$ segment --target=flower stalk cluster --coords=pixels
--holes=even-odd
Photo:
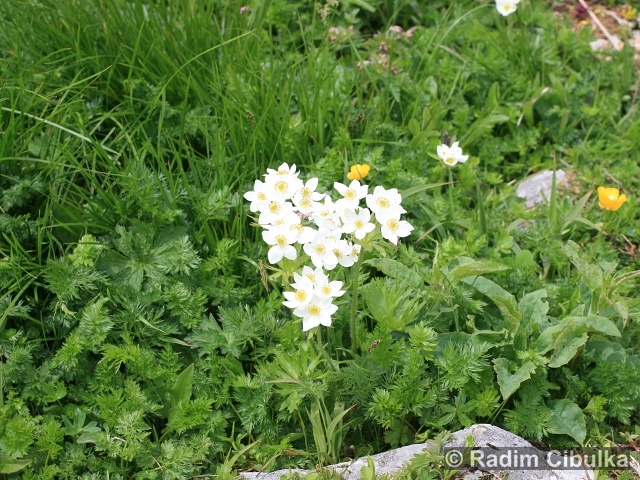
[[[328,272],[339,266],[348,268],[356,264],[361,252],[360,242],[378,227],[383,238],[396,245],[399,239],[408,236],[414,228],[400,216],[406,212],[401,205],[402,197],[395,188],[387,189],[377,185],[371,194],[368,186],[359,182],[369,171],[369,165],[358,165],[350,172],[353,179],[349,186],[335,181],[334,188],[340,197],[334,201],[329,194],[317,192],[318,178],[312,178],[305,182],[301,179],[295,165],[283,164],[276,170],[268,169],[264,181],[256,180],[252,191],[245,193],[244,198],[250,202],[250,211],[258,214],[258,222],[263,229],[262,238],[270,246],[267,257],[270,264],[275,264],[284,259],[295,260],[302,255],[307,255],[309,263],[293,275],[292,291],[284,291],[284,305],[293,310],[293,314],[303,320],[303,332],[320,325],[328,326],[332,325],[331,316],[338,310],[333,300],[345,294],[342,281],[329,279]],[[366,207],[361,205],[363,199]]]

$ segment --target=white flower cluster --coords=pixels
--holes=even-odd
[[[333,186],[342,197],[334,202],[329,195],[317,192],[318,178],[312,178],[305,183],[300,178],[296,166],[283,163],[277,170],[268,169],[264,181],[255,180],[254,190],[244,194],[244,198],[250,201],[250,211],[259,214],[258,222],[264,229],[261,236],[269,246],[268,260],[272,265],[285,258],[294,261],[303,250],[315,268],[306,265],[300,273],[294,273],[293,291],[284,293],[286,300],[283,305],[293,309],[293,314],[303,319],[303,332],[319,325],[331,326],[331,316],[338,308],[332,303],[333,299],[344,294],[342,281],[330,281],[324,270],[333,270],[338,265],[349,268],[357,261],[361,246],[343,237],[348,234],[359,241],[376,228],[372,216],[380,226],[382,236],[394,244],[401,238],[409,235],[414,228],[407,222],[399,218],[405,212],[401,205],[401,196],[395,188],[387,190],[378,185],[370,195],[367,185],[361,185],[358,180],[353,180],[348,186],[337,182]],[[367,207],[359,206],[364,198]]]

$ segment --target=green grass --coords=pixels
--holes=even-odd
[[[30,478],[180,478],[244,468],[308,467],[328,456],[341,457],[334,445],[355,445],[359,455],[376,452],[473,421],[493,422],[522,435],[560,445],[575,443],[577,437],[551,427],[559,400],[575,404],[585,420],[585,442],[622,442],[638,428],[640,413],[633,396],[637,390],[640,289],[635,279],[614,286],[613,276],[639,269],[637,195],[640,188],[638,73],[630,50],[599,59],[590,51],[588,31],[574,32],[565,18],[555,19],[547,3],[523,0],[516,14],[503,19],[490,2],[345,2],[329,8],[325,23],[313,2],[257,2],[241,14],[242,2],[161,0],[152,3],[7,0],[0,4],[0,401],[0,472]],[[281,305],[282,282],[260,276],[267,249],[242,196],[267,169],[293,162],[328,191],[356,162],[372,165],[369,184],[417,192],[402,201],[415,232],[397,250],[385,247],[385,255],[417,272],[413,288],[369,265],[361,273],[357,318],[358,345],[351,344],[349,305],[342,305],[332,329],[323,334],[330,362]],[[573,316],[581,304],[614,324],[620,338],[588,330],[589,339],[562,368],[549,367],[532,352],[539,330]],[[515,195],[515,184],[531,173],[558,165],[572,174],[572,188],[531,211]],[[509,308],[524,308],[542,288],[548,311],[525,337],[499,337]],[[445,131],[472,157],[451,173],[434,155]],[[485,288],[449,276],[471,259],[508,265],[509,270],[484,269]],[[621,187],[631,199],[616,213],[600,210],[594,190],[601,185]],[[530,360],[538,368],[505,399],[498,358],[510,375]],[[354,403],[341,428],[319,432]],[[386,311],[416,320],[401,325],[381,319]],[[411,35],[388,32],[391,25],[414,28]],[[602,272],[604,282],[593,284],[594,272]],[[332,455],[316,443],[324,437]],[[573,241],[581,253],[568,255]]]

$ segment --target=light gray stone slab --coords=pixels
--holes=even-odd
[[[516,188],[516,196],[525,200],[525,204],[527,208],[533,208],[536,204],[546,202],[544,201],[550,199],[553,179],[553,170],[545,170],[524,179]],[[557,188],[566,188],[568,182],[565,171],[559,168],[556,172],[556,184]]]
[[[488,447],[492,449],[511,448],[518,447],[525,448],[528,454],[533,447],[530,443],[518,436],[492,425],[479,424],[454,433],[452,441],[446,442],[445,447],[464,447],[469,436],[473,437],[473,446],[478,447]],[[590,469],[582,471],[574,470],[515,470],[507,471],[478,469],[465,475],[464,480],[472,480],[482,478],[481,472],[491,472],[495,478],[507,478],[511,480],[594,480],[594,474]],[[386,452],[371,456],[376,467],[376,475],[391,474],[397,472],[416,455],[422,452],[428,447],[428,443],[407,446]],[[361,458],[351,462],[342,463],[326,467],[338,473],[346,480],[360,480],[360,469],[367,464],[367,458]],[[247,472],[241,472],[240,476],[247,480],[278,480],[283,476],[296,472],[303,476],[312,470],[281,470],[267,473]],[[536,449],[542,458],[546,458],[548,453]],[[554,457],[556,461],[561,461],[561,457]]]

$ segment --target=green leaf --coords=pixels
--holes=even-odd
[[[517,350],[526,350],[529,344],[531,335],[535,326],[537,326],[539,331],[543,330],[548,327],[549,323],[547,315],[549,308],[549,304],[541,299],[547,298],[547,293],[546,288],[526,294],[518,304],[518,309],[521,315],[521,321],[520,328],[514,341],[514,347]]]
[[[15,473],[25,468],[31,464],[33,460],[21,459],[14,459],[8,456],[4,455],[0,455],[0,474],[10,474]]]
[[[518,389],[523,382],[529,379],[536,369],[536,365],[530,361],[525,362],[517,371],[512,374],[510,371],[511,362],[504,358],[498,358],[493,361],[495,370],[497,375],[497,379],[503,399],[506,400]]]
[[[424,282],[418,273],[401,263],[395,260],[387,258],[376,258],[362,262],[368,264],[381,271],[390,278],[406,282],[408,285],[417,290],[424,286]]]
[[[516,301],[514,296],[492,281],[482,276],[476,277],[468,277],[461,279],[463,281],[488,297],[494,302],[501,312],[505,322],[505,326],[512,336],[515,335],[520,325],[521,315],[518,310]]]
[[[447,277],[452,284],[456,283],[460,280],[467,277],[482,275],[482,274],[496,272],[510,269],[510,267],[501,263],[490,261],[474,261],[462,264],[455,267],[448,273]]]
[[[192,394],[192,386],[193,380],[194,364],[191,364],[184,370],[178,376],[174,385],[170,393],[170,408],[168,418],[169,423],[172,423],[176,414],[182,405],[186,405],[188,404]]]
[[[586,437],[586,422],[584,414],[578,405],[566,399],[554,401],[550,401],[549,404],[553,412],[552,419],[548,432],[554,434],[563,434],[571,436],[575,440],[582,445]]]
[[[420,185],[415,186],[401,192],[400,192],[403,200],[415,194],[420,193],[428,189],[437,188],[445,185],[449,182],[442,182],[440,183],[436,183]],[[416,121],[413,118],[412,121]]]

